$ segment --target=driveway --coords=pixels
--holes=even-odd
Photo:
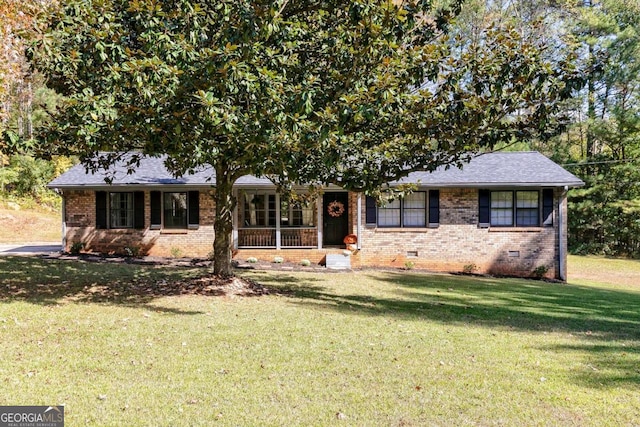
[[[17,255],[44,255],[61,252],[62,248],[61,243],[47,242],[36,242],[34,243],[13,243],[15,244],[0,243],[0,256]]]

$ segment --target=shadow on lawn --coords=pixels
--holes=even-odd
[[[583,371],[575,373],[579,380],[593,387],[640,386],[640,292],[635,292],[528,280],[386,272],[363,272],[352,274],[351,279],[366,281],[367,287],[330,287],[331,275],[313,277],[294,274],[253,272],[247,275],[272,289],[282,291],[293,303],[316,309],[337,311],[355,315],[403,317],[428,320],[445,324],[471,325],[539,332],[563,332],[576,336],[575,344],[543,348],[552,357],[555,352],[575,352],[579,359],[588,353],[589,363]],[[65,301],[114,304],[150,309],[149,304],[161,297],[186,294],[219,295],[225,293],[212,286],[198,287],[198,279],[206,275],[207,270],[200,268],[145,266],[123,263],[103,263],[17,257],[0,258],[0,302],[23,301],[44,305],[57,304]],[[158,307],[154,305],[151,309],[180,314],[200,314],[200,312]]]
[[[361,294],[344,294],[340,289],[310,285],[294,276],[277,277],[278,285],[273,276],[266,275],[256,279],[267,285],[282,286],[298,304],[326,310],[333,310],[360,315],[396,316],[428,320],[445,324],[471,325],[539,332],[563,332],[578,337],[575,345],[544,348],[553,357],[554,352],[573,352],[587,354],[590,362],[584,366],[584,372],[576,373],[579,380],[593,387],[612,387],[624,384],[636,387],[640,384],[640,293],[606,289],[577,285],[518,279],[378,272],[374,273],[362,273],[373,285],[371,291],[363,290]]]
[[[198,284],[197,279],[207,274],[204,268],[191,268],[141,265],[124,263],[108,263],[61,260],[30,257],[2,257],[0,261],[0,303],[19,300],[42,305],[51,305],[63,302],[103,303],[146,308],[155,299],[168,296],[189,294],[212,295],[225,295],[224,290],[205,284]],[[153,310],[182,314],[202,314],[196,311],[189,311],[153,306]]]
[[[309,285],[307,277],[259,275],[253,278],[267,285],[280,287],[293,297],[301,299],[300,304],[313,305],[323,308],[370,315],[407,316],[430,319],[444,323],[478,324],[490,326],[539,331],[565,331],[569,333],[584,334],[605,339],[640,340],[640,293],[601,289],[577,285],[520,279],[475,277],[462,276],[377,272],[373,273],[361,273],[374,282],[378,282],[382,286],[364,294],[346,294],[323,286]]]

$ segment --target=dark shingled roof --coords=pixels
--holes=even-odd
[[[176,178],[165,167],[166,156],[159,157],[143,157],[140,161],[140,165],[129,175],[124,162],[116,162],[109,171],[87,172],[85,167],[81,164],[76,165],[49,183],[48,188],[100,188],[118,186],[164,186],[195,187],[212,186],[215,182],[215,173],[213,168],[204,167],[191,174]],[[265,178],[258,178],[251,176],[246,176],[237,181],[237,185],[254,186],[272,186],[271,181]],[[111,186],[104,180],[108,177],[112,177]]]
[[[415,172],[395,183],[415,183],[431,187],[490,187],[513,186],[561,186],[576,187],[584,184],[581,180],[538,152],[498,152],[483,154],[475,158],[461,169],[454,167],[447,168],[442,167],[433,172]],[[165,157],[143,157],[140,162],[140,166],[128,175],[124,164],[115,164],[111,170],[115,172],[111,186],[134,186],[138,187],[155,186],[199,187],[215,185],[214,173],[211,168],[203,168],[194,173],[176,179],[166,168],[164,164]],[[99,188],[111,187],[105,182],[106,172],[87,173],[83,165],[76,165],[50,183],[47,187],[60,189]],[[273,186],[269,179],[244,176],[235,185],[243,187],[258,187]]]
[[[564,186],[575,187],[585,185],[582,181],[545,156],[537,152],[496,152],[479,155],[461,169],[454,167],[447,168],[442,167],[433,172],[415,172],[397,182],[400,183],[419,183],[426,186],[453,187],[485,187],[508,186]]]

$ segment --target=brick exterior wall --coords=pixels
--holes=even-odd
[[[402,267],[409,263],[415,267],[437,271],[460,272],[467,270],[478,273],[486,273],[523,276],[531,276],[536,268],[546,269],[546,277],[554,278],[559,277],[558,250],[559,244],[557,199],[561,194],[558,189],[554,195],[555,202],[553,226],[537,227],[501,227],[480,228],[478,224],[478,189],[440,189],[440,225],[436,228],[405,229],[401,228],[380,228],[363,224],[361,236],[362,248],[359,254],[361,265],[379,265]],[[365,218],[365,206],[362,206],[362,217]],[[566,217],[563,222],[566,226]]]
[[[381,228],[365,224],[366,204],[363,196],[361,206],[360,250],[352,246],[351,264],[354,268],[371,266],[403,268],[409,266],[437,271],[486,273],[525,276],[531,276],[537,268],[547,269],[545,276],[556,279],[560,276],[558,227],[559,223],[558,199],[564,196],[561,189],[555,190],[554,201],[553,226],[513,228],[482,228],[478,226],[478,189],[440,189],[440,225],[435,228]],[[214,202],[205,190],[200,192],[200,223],[198,229],[180,230],[150,230],[150,192],[145,190],[145,228],[140,230],[126,229],[99,230],[95,228],[95,191],[65,191],[66,251],[75,242],[83,242],[87,251],[124,254],[127,247],[137,247],[141,254],[160,256],[176,256],[205,257],[211,252],[214,235]],[[234,251],[234,258],[255,257],[263,261],[272,261],[275,256],[282,256],[286,261],[297,262],[307,259],[314,263],[322,263],[327,253],[341,253],[341,248],[325,249],[240,249]],[[349,197],[349,232],[357,235],[357,194],[351,193]],[[566,198],[562,198],[563,202],[562,238],[566,240]]]
[[[214,209],[214,201],[207,191],[200,191],[199,195],[200,215],[198,229],[170,230],[156,230],[150,228],[150,191],[144,191],[145,205],[145,229],[96,229],[96,197],[94,191],[64,191],[65,200],[66,246],[65,250],[69,250],[73,242],[83,242],[85,251],[109,254],[126,254],[126,248],[135,248],[141,255],[162,256],[176,256],[207,257],[213,248],[214,231],[213,227]]]

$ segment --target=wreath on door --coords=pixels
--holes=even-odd
[[[328,214],[332,217],[337,218],[343,215],[345,210],[344,204],[339,201],[335,200],[334,201],[329,203],[327,208]]]

